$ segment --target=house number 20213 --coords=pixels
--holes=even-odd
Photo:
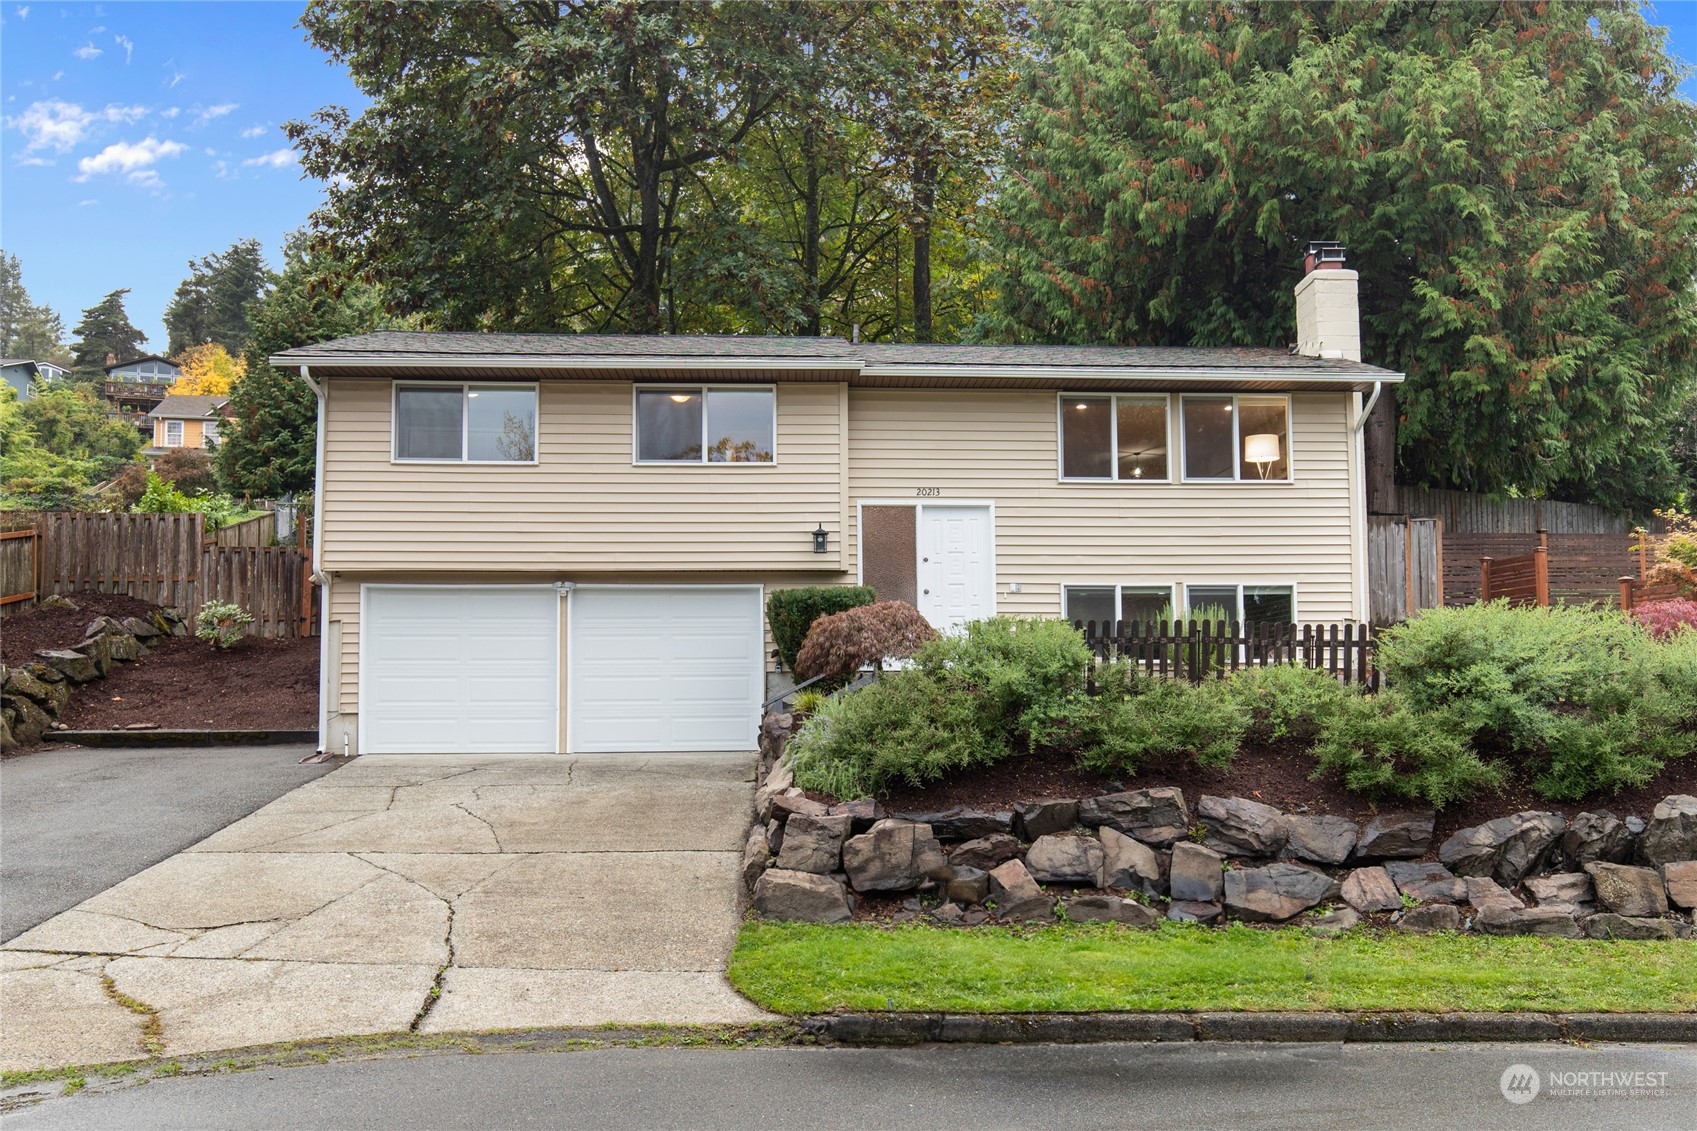
[[[928,487],[922,486],[916,488],[916,497],[940,497],[940,487]]]

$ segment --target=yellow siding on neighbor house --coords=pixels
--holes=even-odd
[[[181,447],[190,448],[201,448],[204,443],[204,422],[200,420],[188,419],[182,421],[183,433]],[[166,420],[155,418],[153,447],[166,448]]]
[[[834,384],[780,386],[777,401],[777,462],[772,466],[724,465],[633,466],[632,384],[542,382],[539,394],[538,464],[391,463],[392,382],[384,380],[334,380],[328,397],[322,533],[323,567],[330,570],[539,571],[562,577],[587,571],[842,570],[843,390]],[[810,532],[822,521],[832,533],[832,554],[814,555]]]
[[[1353,445],[1347,417],[1353,394],[1293,394],[1291,447],[1295,479],[1289,483],[1193,483],[1059,482],[1057,395],[1045,392],[850,389],[849,399],[850,504],[872,500],[910,502],[990,501],[995,503],[997,612],[1025,615],[1060,615],[1062,585],[1091,583],[1160,584],[1179,582],[1295,585],[1300,621],[1347,620],[1356,614],[1355,528],[1359,518],[1351,490]],[[851,563],[858,561],[853,529],[848,548]],[[936,498],[915,499],[921,489],[938,491]]]

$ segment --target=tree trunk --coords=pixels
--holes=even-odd
[[[933,326],[931,284],[931,226],[935,197],[935,191],[931,169],[927,164],[919,169],[914,188],[914,202],[915,214],[912,226],[914,253],[912,269],[912,281],[915,341],[924,343],[933,341]]]
[[[1385,385],[1366,423],[1364,436],[1366,497],[1368,514],[1396,513],[1395,490],[1397,413],[1393,386]]]

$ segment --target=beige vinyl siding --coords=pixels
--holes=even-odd
[[[632,466],[632,384],[543,382],[539,386],[538,464],[391,463],[392,383],[386,380],[333,380],[327,404],[322,563],[329,570],[538,571],[561,577],[584,571],[775,570],[842,572],[843,398],[839,384],[780,385],[777,396],[776,462],[773,466],[731,465]],[[813,554],[811,532],[822,521],[831,533],[831,554]]]
[[[995,505],[997,612],[1020,615],[1060,615],[1062,585],[1089,583],[1164,584],[1172,582],[1294,584],[1300,620],[1345,620],[1355,615],[1349,394],[1293,394],[1291,440],[1294,482],[1191,483],[1059,482],[1057,400],[1053,392],[987,391],[972,392],[871,390],[849,389],[850,501],[992,501]],[[852,568],[859,552],[851,529],[847,548]],[[916,500],[917,491],[932,488],[939,496]]]

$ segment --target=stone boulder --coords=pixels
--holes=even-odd
[[[772,865],[772,854],[769,842],[763,827],[757,826],[750,831],[743,850],[742,865],[742,875],[745,887],[750,890],[762,874]]]
[[[124,631],[142,641],[159,637],[163,634],[158,626],[146,620],[136,617],[123,618],[119,623]]]
[[[1356,928],[1362,922],[1359,913],[1348,907],[1333,910],[1324,915],[1318,915],[1306,921],[1303,925],[1315,934],[1328,937],[1345,933]]]
[[[102,673],[93,659],[82,653],[70,650],[45,650],[35,653],[38,659],[63,675],[66,679],[75,684],[88,683],[100,677]]]
[[[1633,838],[1625,823],[1606,811],[1579,813],[1569,824],[1561,839],[1561,853],[1568,868],[1581,869],[1588,863],[1599,862],[1625,863],[1629,861],[1633,848]]]
[[[1678,907],[1689,910],[1697,908],[1697,861],[1681,861],[1664,864],[1660,869],[1670,903]]]
[[[1362,913],[1396,911],[1403,907],[1400,893],[1383,866],[1370,866],[1353,869],[1342,882],[1340,895],[1344,902],[1357,911]]]
[[[58,594],[54,594],[43,598],[37,603],[37,608],[41,610],[60,611],[77,611],[80,607],[68,598]]]
[[[0,696],[0,706],[10,717],[9,729],[11,733],[8,745],[31,745],[39,741],[52,725],[52,719],[39,705],[27,698],[6,693]]]
[[[108,654],[111,661],[134,661],[141,658],[145,651],[139,641],[132,635],[120,632],[104,636]]]
[[[1159,787],[1098,796],[1080,801],[1078,818],[1081,824],[1091,827],[1107,826],[1157,848],[1165,848],[1188,836],[1191,820],[1182,791],[1175,787]]]
[[[1103,863],[1101,883],[1103,887],[1129,889],[1153,896],[1164,894],[1166,885],[1160,859],[1154,851],[1143,843],[1108,826],[1103,826],[1098,830],[1103,852]]]
[[[773,804],[776,798],[787,793],[793,786],[793,774],[787,763],[780,761],[772,767],[764,782],[755,794],[755,811],[756,819],[763,822],[773,819]]]
[[[1084,895],[1065,900],[1063,904],[1068,920],[1078,922],[1112,922],[1138,928],[1153,928],[1161,921],[1162,915],[1153,909],[1135,901],[1107,895]]]
[[[1583,938],[1583,932],[1571,914],[1559,908],[1539,907],[1519,910],[1505,906],[1491,906],[1480,911],[1474,921],[1475,928],[1482,933],[1503,936],[1526,935],[1545,937]]]
[[[792,815],[799,814],[817,817],[829,816],[829,807],[823,803],[809,798],[799,789],[792,787],[787,790],[774,796],[771,802],[771,818],[783,823]]]
[[[109,637],[104,636],[96,636],[85,640],[69,650],[85,655],[94,666],[98,676],[103,677],[109,672],[114,661]]]
[[[1283,855],[1322,864],[1339,865],[1349,859],[1356,846],[1359,830],[1354,821],[1336,815],[1286,815],[1284,819],[1287,835]]]
[[[843,843],[849,835],[852,819],[848,814],[819,816],[796,812],[786,819],[781,851],[777,855],[776,868],[830,875],[840,870]]]
[[[1094,835],[1050,834],[1038,838],[1027,851],[1024,861],[1028,870],[1039,883],[1082,884],[1096,886],[1101,883],[1104,855],[1101,844]]]
[[[970,867],[987,871],[1008,860],[1016,858],[1020,852],[1020,843],[1013,835],[1005,833],[996,833],[989,836],[964,842],[956,846],[950,854],[950,862],[959,867]]]
[[[1418,859],[1429,851],[1435,825],[1435,810],[1425,810],[1382,814],[1374,818],[1362,829],[1355,853],[1359,859]]]
[[[754,886],[753,905],[757,913],[769,919],[817,923],[838,923],[848,921],[852,916],[853,906],[851,897],[841,882],[829,876],[772,868],[761,874]]]
[[[867,831],[873,824],[887,816],[882,806],[876,799],[866,798],[837,803],[830,806],[829,815],[836,816],[845,815],[851,818],[853,831],[858,833]]]
[[[1556,850],[1567,824],[1558,813],[1525,811],[1514,815],[1489,821],[1479,826],[1459,830],[1445,841],[1439,851],[1439,860],[1460,876],[1491,876],[1506,886],[1516,885],[1527,875],[1538,871]]]
[[[963,807],[952,807],[940,811],[919,813],[913,812],[891,814],[897,819],[930,826],[933,834],[940,841],[966,841],[986,837],[996,833],[1010,833],[1012,826],[1012,812],[995,812]]]
[[[1054,900],[1043,891],[1021,861],[1011,859],[989,872],[991,897],[995,900],[997,916],[1006,921],[1052,919]]]
[[[62,678],[53,683],[38,678],[29,669],[19,667],[8,670],[0,688],[4,692],[30,699],[50,715],[57,716],[69,702],[69,688]]]
[[[964,866],[956,866],[945,884],[945,893],[948,900],[961,905],[982,904],[988,897],[990,885],[988,872],[980,868]]]
[[[906,891],[917,887],[924,879],[947,879],[949,866],[928,826],[894,818],[887,818],[874,824],[867,833],[851,837],[844,842],[842,853],[843,867],[855,892]]]
[[[1529,877],[1525,881],[1525,886],[1539,906],[1555,906],[1576,914],[1591,909],[1595,896],[1591,878],[1586,872],[1568,872]]]
[[[1466,890],[1464,882],[1440,864],[1397,860],[1388,862],[1384,867],[1392,881],[1400,892],[1422,902],[1459,902],[1465,898]]]
[[[1599,862],[1586,865],[1585,870],[1592,878],[1597,900],[1606,910],[1628,917],[1655,917],[1665,915],[1668,910],[1668,902],[1661,875],[1654,869],[1625,865]]]
[[[1502,907],[1511,910],[1523,910],[1526,906],[1521,899],[1489,877],[1469,877],[1464,880],[1466,901],[1477,910],[1482,911],[1491,907]]]
[[[1461,927],[1461,916],[1458,908],[1451,904],[1431,904],[1406,910],[1396,921],[1395,925],[1398,930],[1413,933],[1430,933],[1446,931],[1458,931]]]
[[[1173,900],[1188,902],[1219,902],[1224,889],[1223,855],[1202,845],[1181,841],[1174,844],[1169,867],[1169,890]]]
[[[1630,917],[1608,912],[1591,915],[1585,919],[1583,926],[1585,935],[1593,939],[1611,939],[1635,941],[1650,940],[1673,940],[1678,937],[1673,922],[1660,918]]]
[[[1243,798],[1203,795],[1198,804],[1198,817],[1206,832],[1203,842],[1205,846],[1228,855],[1268,857],[1277,855],[1287,841],[1287,832],[1284,814],[1276,808]]]
[[[1231,870],[1224,874],[1224,903],[1226,910],[1247,921],[1262,922],[1283,922],[1336,895],[1339,887],[1328,875],[1301,865],[1287,862],[1278,862],[1263,867]]]
[[[1078,823],[1078,803],[1076,799],[1046,799],[1016,804],[1013,810],[1013,832],[1028,841],[1034,841],[1041,837],[1070,830]]]
[[[1171,902],[1168,907],[1167,918],[1172,921],[1207,925],[1218,921],[1223,913],[1221,903],[1204,901],[1184,901],[1180,900]]]
[[[1643,863],[1653,866],[1682,861],[1697,860],[1697,798],[1690,795],[1670,795],[1657,804],[1639,842],[1638,855]]]

